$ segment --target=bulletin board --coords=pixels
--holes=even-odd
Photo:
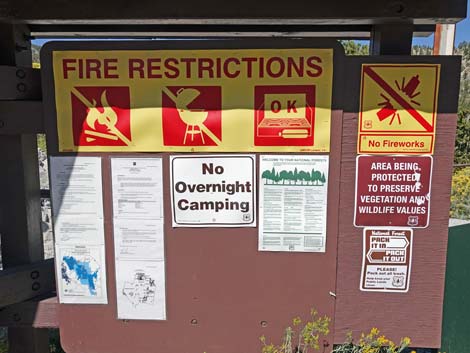
[[[343,53],[338,43],[330,40],[224,40],[220,41],[80,42],[62,42],[47,44],[41,53],[48,146],[50,157],[101,157],[104,238],[107,298],[107,304],[60,304],[60,328],[62,344],[66,352],[109,352],[148,351],[255,352],[261,349],[260,336],[277,343],[294,316],[308,317],[311,307],[332,318],[331,331],[322,344],[327,349],[332,347],[334,331],[339,195],[340,183],[340,152],[342,124],[340,81],[343,75]],[[109,70],[106,84],[99,80],[77,79],[64,91],[54,83],[54,71],[53,58],[70,59],[79,51],[81,59],[98,51],[106,59],[113,59],[104,53],[143,52],[156,54],[166,51],[182,56],[192,52],[207,59],[212,57],[199,54],[204,50],[227,53],[236,58],[239,52],[269,54],[273,57],[282,57],[291,52],[285,63],[285,75],[302,75],[287,85],[287,93],[298,99],[282,101],[282,86],[290,82],[276,77],[266,77],[262,87],[249,86],[253,96],[245,101],[241,95],[227,106],[229,112],[238,114],[241,120],[227,130],[210,124],[196,126],[169,140],[152,141],[143,128],[140,136],[134,134],[135,129],[115,124],[106,130],[90,129],[92,122],[79,134],[74,134],[73,115],[67,107],[92,110],[93,100],[106,99],[110,105],[121,96],[130,98],[129,107],[145,115],[148,103],[136,106],[130,103],[135,97],[127,94],[120,83],[112,83],[116,70]],[[327,174],[326,243],[323,252],[259,251],[258,236],[260,215],[256,214],[256,222],[248,227],[174,227],[172,212],[172,182],[170,172],[173,159],[212,155],[223,156],[252,155],[255,161],[255,179],[258,186],[262,156],[329,156]],[[113,230],[116,219],[113,208],[112,159],[162,158],[163,221],[166,297],[165,320],[137,320],[120,318],[117,310],[115,252],[116,235]],[[162,114],[169,116],[181,107],[196,110],[201,107],[177,100],[179,94],[193,94],[196,89],[202,98],[205,94],[221,95],[206,82],[184,82],[167,86],[169,90],[159,95]],[[263,114],[275,114],[279,107],[284,113],[301,114],[309,121],[309,125],[273,131],[262,131]],[[208,103],[208,120],[217,122],[217,99]],[[316,78],[319,61],[325,64],[321,69],[330,76],[330,81]],[[276,76],[284,64],[275,58],[271,71]],[[273,108],[269,111],[263,106],[257,108],[257,95]],[[235,138],[223,144],[224,136],[230,136],[230,129],[238,132]],[[109,142],[103,151],[92,145],[104,140]],[[324,183],[320,173],[306,183]],[[258,214],[259,195],[257,186],[254,203]],[[93,86],[109,87],[107,96]],[[133,138],[142,138],[143,144],[138,143],[129,148]],[[283,133],[302,135],[279,139]],[[307,53],[302,65],[295,59]],[[242,93],[243,80],[234,86]],[[76,67],[67,74],[79,74],[80,68]],[[60,125],[67,119],[73,123],[67,127]],[[204,144],[195,142],[203,136],[207,139]],[[314,94],[311,87],[325,89]],[[227,67],[233,71],[233,61]],[[299,110],[298,101],[304,100]],[[108,61],[112,68],[116,62]]]
[[[62,342],[67,352],[188,351],[240,353],[261,351],[260,335],[276,343],[295,315],[306,317],[312,307],[331,318],[331,332],[322,344],[327,352],[351,331],[356,338],[374,326],[396,341],[408,335],[415,347],[440,347],[440,342],[447,239],[447,225],[459,79],[459,59],[454,57],[399,56],[387,57],[345,57],[337,42],[321,39],[224,40],[219,41],[89,42],[51,43],[42,50],[43,84],[48,145],[50,156],[101,157],[104,238],[106,265],[106,304],[60,304],[60,326]],[[161,158],[166,309],[162,320],[138,320],[121,317],[117,308],[115,255],[116,236],[111,163],[118,159]],[[260,184],[319,185],[327,178],[326,247],[316,252],[302,252],[297,246],[265,250],[258,240],[262,217],[260,209],[264,195]],[[191,207],[186,195],[193,180],[174,177],[173,170],[190,170],[195,159],[210,156],[225,159],[240,158],[256,166],[256,197],[237,200],[257,205],[254,213],[236,220],[218,216],[200,223],[183,212]],[[271,57],[271,75],[259,84],[252,80],[247,90],[230,102],[216,84],[208,84],[208,77],[246,75],[261,75],[237,63],[261,62],[260,57]],[[70,106],[92,112],[95,99],[110,102],[123,96],[124,108],[139,110],[137,126],[115,123],[129,118],[123,108],[116,121],[100,121],[108,129],[98,130],[99,113],[90,122],[82,119],[75,130]],[[174,70],[176,58],[190,58],[185,53],[193,51],[203,81],[169,84],[157,75],[173,75],[175,70],[162,71],[161,60],[154,61],[151,71],[140,56],[143,50],[150,59],[160,52]],[[114,76],[129,75],[154,75],[166,88],[155,94],[156,108],[144,101],[132,106],[133,95],[127,92]],[[271,160],[280,156],[328,157],[328,175],[320,171],[280,170]],[[184,119],[184,111],[199,112],[204,105],[207,121],[175,129],[176,135],[165,137],[164,117]],[[89,55],[101,60],[89,62],[96,77],[99,63],[108,60],[108,72],[100,71],[105,84],[80,69],[80,60]],[[283,126],[266,130],[265,122],[280,113],[303,120],[295,127]],[[231,166],[208,159],[200,172],[215,175],[224,170],[236,174]],[[151,116],[162,117],[155,131],[138,125]],[[55,75],[59,70],[74,78],[71,86],[62,85]],[[130,71],[115,69],[123,59],[134,59]],[[324,76],[310,77],[306,70],[312,75],[331,74],[331,85]],[[242,92],[243,79],[238,84],[226,84]],[[68,65],[53,66],[54,56]],[[222,106],[228,108],[230,119],[224,120]],[[254,187],[255,181],[243,176],[243,180]],[[258,59],[245,55],[252,49]],[[198,101],[208,94],[216,99]],[[175,217],[175,204],[182,211]],[[216,50],[204,56],[203,50]],[[220,222],[218,227],[203,226]],[[314,69],[319,62],[327,66]],[[318,96],[319,87],[327,88]]]

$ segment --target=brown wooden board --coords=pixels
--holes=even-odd
[[[339,219],[337,295],[335,321],[335,342],[342,342],[347,332],[352,331],[356,337],[362,332],[367,332],[373,327],[377,327],[396,341],[405,336],[411,337],[413,347],[440,347],[442,312],[449,212],[450,188],[451,182],[459,80],[460,57],[391,57],[350,57],[345,72],[349,73],[345,81],[345,93],[341,163],[341,175]],[[434,154],[433,175],[431,189],[430,220],[428,228],[414,230],[413,251],[413,263],[408,294],[361,292],[359,288],[361,270],[362,240],[363,229],[354,227],[354,191],[358,121],[361,63],[406,63],[441,63],[441,76],[439,92],[436,142]]]
[[[265,335],[268,341],[279,342],[285,327],[289,326],[293,317],[299,315],[306,318],[312,306],[333,319],[335,307],[336,270],[340,169],[340,148],[333,148],[330,154],[326,253],[280,253],[258,252],[257,228],[171,228],[169,153],[137,153],[130,156],[163,156],[163,175],[165,230],[167,321],[133,321],[117,319],[112,215],[110,153],[89,153],[85,155],[101,156],[103,169],[103,189],[108,297],[108,305],[79,305],[61,304],[59,310],[62,345],[68,353],[168,352],[210,352],[225,353],[257,352],[261,349],[260,336]],[[341,146],[342,112],[338,107],[343,56],[337,42],[318,40],[262,40],[237,41],[117,42],[83,42],[54,44],[42,52],[43,88],[49,155],[58,155],[54,87],[51,66],[51,51],[56,50],[124,49],[195,48],[266,48],[315,47],[335,48],[333,105],[331,139],[331,146]],[[333,329],[324,344],[333,347]],[[125,157],[131,154],[118,154]]]
[[[450,186],[456,117],[460,59],[453,57],[358,57],[340,58],[336,55],[334,66],[334,83],[328,204],[327,254],[258,253],[257,248],[257,229],[215,228],[208,229],[174,228],[170,227],[169,161],[168,154],[133,154],[133,156],[163,156],[164,178],[167,303],[168,320],[163,322],[117,320],[116,310],[109,154],[86,154],[103,156],[103,187],[105,210],[105,229],[109,305],[60,305],[60,326],[64,345],[69,352],[112,352],[177,350],[181,351],[256,352],[261,348],[257,338],[262,335],[277,340],[294,315],[305,313],[313,306],[333,318],[334,342],[343,342],[347,332],[351,331],[356,335],[377,326],[394,340],[410,335],[414,346],[439,347],[440,342]],[[413,249],[413,264],[408,293],[368,293],[359,291],[362,250],[362,229],[353,226],[357,131],[361,63],[441,63],[441,73],[429,227],[415,230]],[[220,41],[104,43],[63,43],[48,47],[42,55],[46,126],[51,154],[57,155],[57,137],[50,56],[53,49],[70,50],[97,48],[102,49],[211,48],[255,48],[335,45],[326,41],[251,40],[224,42]],[[330,292],[336,293],[336,302]]]

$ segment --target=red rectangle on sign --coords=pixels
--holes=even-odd
[[[255,86],[255,133],[254,142],[255,146],[310,146],[314,145],[315,108],[315,85],[281,85],[279,86]]]
[[[354,225],[358,227],[371,226],[415,227],[422,228],[427,227],[429,222],[430,194],[432,166],[432,156],[411,157],[405,156],[358,156],[356,164],[356,184],[355,207]]]
[[[410,228],[381,228],[364,228],[363,261],[360,289],[366,291],[408,292],[409,282],[411,269],[412,249],[412,240],[413,230]]]

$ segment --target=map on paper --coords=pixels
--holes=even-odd
[[[59,294],[60,303],[87,304],[107,304],[106,275],[104,245],[64,245],[56,244],[57,273]]]
[[[126,261],[116,261],[116,273],[117,309],[118,319],[141,320],[166,320],[165,278],[165,260],[149,261],[124,260]]]
[[[62,256],[61,273],[63,281],[66,285],[71,287],[73,291],[80,290],[84,287],[88,289],[89,294],[94,296],[98,295],[96,290],[100,267],[95,259],[90,256],[86,256],[82,259],[78,259],[73,256]]]
[[[124,282],[124,286],[122,290],[123,295],[128,298],[131,303],[135,307],[141,304],[146,304],[153,305],[155,301],[155,296],[156,288],[155,279],[152,278],[144,272],[139,271],[136,272],[132,281],[128,281]]]

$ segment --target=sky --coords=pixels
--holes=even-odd
[[[467,17],[456,25],[455,46],[464,41],[470,41],[470,20],[469,16],[470,6],[470,0],[468,0],[467,5]],[[412,40],[414,45],[422,45],[433,46],[434,34],[430,36],[425,38],[420,38],[416,37]]]
[[[470,19],[467,14],[467,18],[456,25],[455,46],[464,41],[470,42]],[[414,45],[424,45],[432,47],[434,39],[434,35],[427,37],[414,37],[413,42]],[[470,8],[470,3],[469,6]]]

